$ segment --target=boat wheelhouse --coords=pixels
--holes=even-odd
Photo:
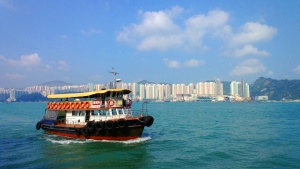
[[[148,115],[147,106],[147,102],[144,102],[140,110],[131,110],[132,101],[129,99],[128,95],[132,91],[125,89],[106,89],[90,92],[76,93],[58,94],[48,95],[49,101],[45,110],[45,114],[41,121],[36,124],[37,131],[41,128],[49,133],[61,136],[99,140],[126,140],[135,139],[141,137],[143,131],[145,126],[149,127],[154,123],[154,118]]]

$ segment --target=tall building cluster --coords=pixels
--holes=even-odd
[[[230,90],[231,96],[223,96],[223,84],[218,78],[216,81],[206,82],[191,83],[187,85],[185,84],[156,84],[152,83],[140,84],[135,82],[133,83],[122,83],[124,82],[117,83],[117,88],[128,89],[132,91],[130,97],[134,100],[144,100],[171,101],[194,101],[200,98],[213,98],[222,101],[225,97],[230,98],[235,101],[242,100],[250,99],[250,94],[249,85],[243,80],[240,82],[232,81],[230,85]],[[67,93],[85,92],[89,91],[105,89],[114,87],[114,83],[111,82],[106,84],[98,84],[94,85],[90,83],[86,85],[55,86],[54,87],[46,86],[37,86],[27,87],[23,90],[17,89],[6,89],[0,88],[0,102],[9,101],[15,101],[19,97],[23,95],[34,93],[39,93],[45,96],[50,94]]]
[[[163,101],[168,100],[177,100],[175,101],[184,100],[191,100],[195,99],[199,97],[207,97],[222,96],[223,94],[223,85],[220,80],[215,81],[217,82],[200,82],[196,84],[192,83],[188,84],[189,85],[181,84],[151,84],[153,83],[148,84],[128,83],[123,83],[121,84],[121,88],[131,89],[132,93],[132,98],[135,100],[145,100],[143,99],[159,100]]]
[[[241,82],[233,81],[231,82],[230,87],[231,96],[237,101],[251,100],[250,97],[250,88],[248,84],[243,80]]]

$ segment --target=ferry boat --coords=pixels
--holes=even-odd
[[[145,127],[149,127],[154,123],[154,118],[148,115],[147,102],[142,103],[142,109],[136,110],[131,109],[132,102],[127,95],[132,91],[125,89],[104,89],[98,91],[78,93],[57,94],[49,95],[47,96],[49,100],[46,107],[44,116],[36,125],[37,130],[42,129],[48,133],[61,136],[76,138],[99,140],[128,140],[140,138]]]

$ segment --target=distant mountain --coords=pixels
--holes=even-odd
[[[49,81],[51,82],[47,82],[39,85],[42,86],[47,86],[51,87],[56,86],[68,86],[73,84],[71,84],[66,82],[60,81]]]
[[[138,84],[156,84],[156,83],[145,80],[141,80],[143,81],[138,82]]]
[[[292,99],[300,99],[300,80],[277,80],[269,78],[260,77],[260,78],[255,81],[251,86],[250,84],[250,93],[251,97],[265,95],[269,97],[269,100],[273,100]]]
[[[37,93],[31,93],[33,94],[24,95],[18,98],[17,97],[17,102],[36,102],[43,101],[47,101],[47,98],[42,95],[43,94]]]

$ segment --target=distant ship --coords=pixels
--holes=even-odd
[[[118,89],[106,89],[90,92],[48,95],[49,103],[48,101],[44,116],[36,125],[36,130],[42,129],[48,133],[61,136],[76,138],[99,140],[129,140],[141,137],[145,126],[150,127],[154,121],[154,117],[147,115],[148,111],[146,105],[149,102],[144,102],[141,109],[138,111],[131,110],[132,101],[126,97],[132,91],[125,89]],[[111,72],[115,75],[117,73]]]

